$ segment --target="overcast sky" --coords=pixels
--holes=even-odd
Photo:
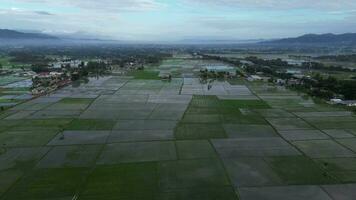
[[[0,0],[0,28],[23,30],[35,30],[47,33],[64,34],[77,34],[111,39],[149,41],[159,41],[189,39],[265,39],[298,36],[307,33],[335,33],[356,32],[356,0],[217,0]]]

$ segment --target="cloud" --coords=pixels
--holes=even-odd
[[[34,11],[34,13],[41,15],[49,15],[47,16],[55,15],[46,11]]]
[[[3,28],[40,30],[48,33],[67,34],[82,32],[97,36],[109,36],[113,38],[123,40],[127,39],[150,40],[163,40],[176,39],[184,37],[197,37],[202,36],[218,38],[228,38],[243,39],[284,37],[301,35],[305,33],[346,32],[356,32],[356,0],[321,0],[317,1],[307,0],[176,0],[172,1],[154,0],[0,0],[11,3],[0,5],[0,24]]]
[[[84,10],[93,10],[103,12],[109,12],[132,11],[146,11],[155,10],[160,8],[164,6],[163,4],[158,2],[155,0],[12,0],[15,2],[31,4],[41,4],[41,6],[56,7],[61,7],[78,8]]]
[[[356,1],[352,0],[313,0],[315,1],[309,0],[180,0],[188,4],[195,3],[203,5],[212,6],[240,8],[268,9],[273,9],[277,10],[286,9],[304,9],[327,10],[336,10],[351,9],[356,8]]]
[[[13,7],[9,9],[0,9],[0,14],[4,14],[13,15],[23,16],[34,15],[43,15],[50,16],[55,15],[51,13],[46,11],[33,11],[19,8]]]

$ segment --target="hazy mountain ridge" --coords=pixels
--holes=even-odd
[[[356,44],[356,33],[335,34],[329,33],[327,34],[307,34],[299,37],[279,39],[270,41],[263,43],[274,44]]]
[[[200,37],[202,38],[187,38],[176,41],[156,41],[156,43],[179,44],[207,44],[252,45],[261,45],[284,46],[305,45],[313,46],[324,45],[356,45],[356,33],[334,34],[328,33],[326,34],[308,34],[293,38],[286,38],[271,40],[257,39],[243,40],[208,38]],[[30,44],[34,43],[38,44],[45,43],[53,44],[60,43],[58,44],[83,43],[139,43],[139,41],[124,41],[108,39],[98,39],[94,36],[89,36],[81,34],[68,35],[58,35],[30,32],[20,31],[5,29],[0,29],[0,44]]]
[[[60,39],[54,36],[45,34],[37,33],[26,33],[13,30],[5,29],[0,29],[0,39],[8,39],[15,40],[22,39],[20,40],[33,39],[44,39],[48,40],[49,39],[53,40]]]

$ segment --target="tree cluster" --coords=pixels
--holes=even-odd
[[[325,99],[329,99],[334,97],[337,95],[341,95],[343,96],[345,100],[356,100],[356,80],[339,80],[334,77],[330,76],[325,78],[323,77],[319,74],[315,74],[311,79],[305,78],[303,81],[304,85],[294,86],[299,89],[303,89],[305,91],[309,94],[313,96]]]

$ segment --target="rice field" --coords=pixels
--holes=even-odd
[[[210,89],[194,75],[194,71],[202,61],[184,58],[177,58],[164,62],[157,70],[175,65],[181,76],[173,78],[170,82],[153,79],[151,75],[129,76],[111,76],[94,79],[78,87],[70,86],[60,89],[49,95],[36,98],[13,107],[0,114],[0,199],[131,199],[146,199],[161,200],[180,199],[209,200],[223,199],[232,200],[288,199],[333,200],[354,199],[356,184],[356,118],[352,113],[319,104],[298,94],[276,86],[264,84],[250,84],[240,80],[234,82],[222,81],[213,82]],[[194,76],[189,78],[185,76],[188,72]]]

